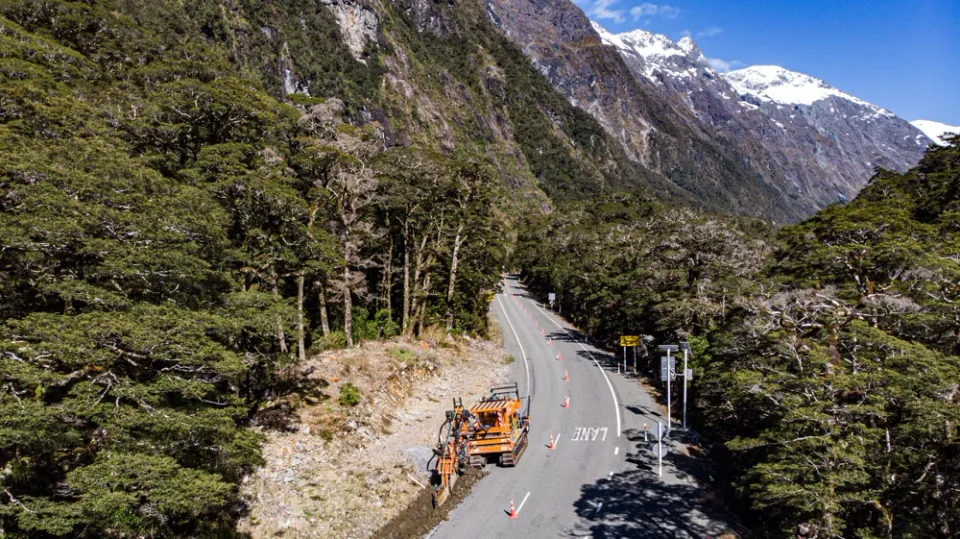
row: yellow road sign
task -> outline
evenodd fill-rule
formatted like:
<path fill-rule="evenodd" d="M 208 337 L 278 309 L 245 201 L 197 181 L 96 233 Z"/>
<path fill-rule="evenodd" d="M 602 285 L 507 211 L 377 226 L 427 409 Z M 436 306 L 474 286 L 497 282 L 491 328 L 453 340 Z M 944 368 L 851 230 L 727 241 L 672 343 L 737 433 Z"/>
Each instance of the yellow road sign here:
<path fill-rule="evenodd" d="M 621 335 L 620 338 L 620 346 L 639 346 L 640 342 L 640 337 L 635 335 Z"/>

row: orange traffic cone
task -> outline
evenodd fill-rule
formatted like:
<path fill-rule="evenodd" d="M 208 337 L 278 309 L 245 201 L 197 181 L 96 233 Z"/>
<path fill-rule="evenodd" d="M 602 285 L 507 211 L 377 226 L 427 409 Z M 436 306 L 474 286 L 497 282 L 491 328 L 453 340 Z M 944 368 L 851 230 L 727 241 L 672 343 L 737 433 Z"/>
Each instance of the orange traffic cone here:
<path fill-rule="evenodd" d="M 548 346 L 552 346 L 552 338 L 548 340 Z"/>
<path fill-rule="evenodd" d="M 565 381 L 569 379 L 568 375 L 567 370 L 565 370 L 563 378 Z"/>
<path fill-rule="evenodd" d="M 545 336 L 545 333 L 543 329 L 541 329 L 541 336 Z"/>
<path fill-rule="evenodd" d="M 550 437 L 550 443 L 548 447 L 550 450 L 554 450 L 556 446 L 554 438 L 551 432 Z"/>
<path fill-rule="evenodd" d="M 538 325 L 538 321 L 535 321 L 535 327 L 539 327 Z"/>
<path fill-rule="evenodd" d="M 561 359 L 561 353 L 558 353 L 557 356 L 557 360 L 560 361 Z"/>
<path fill-rule="evenodd" d="M 569 408 L 569 397 L 565 395 L 565 399 L 563 405 L 564 408 Z"/>
<path fill-rule="evenodd" d="M 514 505 L 514 501 L 512 497 L 510 499 L 510 508 L 509 517 L 510 519 L 514 519 L 518 518 L 518 515 L 515 509 Z"/>

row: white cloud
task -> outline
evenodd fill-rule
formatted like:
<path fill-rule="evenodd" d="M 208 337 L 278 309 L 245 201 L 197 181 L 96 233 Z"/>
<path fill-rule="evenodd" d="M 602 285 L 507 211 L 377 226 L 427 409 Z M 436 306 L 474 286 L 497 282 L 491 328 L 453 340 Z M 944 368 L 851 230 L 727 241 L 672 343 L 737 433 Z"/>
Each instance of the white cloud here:
<path fill-rule="evenodd" d="M 708 64 L 717 72 L 724 73 L 744 65 L 743 63 L 737 60 L 728 61 L 718 58 L 708 58 L 707 59 Z"/>
<path fill-rule="evenodd" d="M 593 19 L 602 20 L 612 20 L 615 22 L 620 23 L 624 21 L 624 11 L 621 9 L 614 9 L 619 0 L 590 0 L 586 2 L 581 2 L 583 8 L 587 15 Z"/>
<path fill-rule="evenodd" d="M 680 14 L 680 9 L 674 6 L 663 4 L 644 3 L 630 9 L 630 14 L 633 16 L 634 20 L 647 16 L 662 16 L 669 19 L 675 18 Z"/>
<path fill-rule="evenodd" d="M 723 29 L 715 26 L 696 33 L 698 37 L 711 37 L 723 33 Z"/>
<path fill-rule="evenodd" d="M 681 31 L 680 34 L 683 37 L 691 37 L 692 34 L 691 34 L 690 30 L 684 29 L 686 30 Z"/>

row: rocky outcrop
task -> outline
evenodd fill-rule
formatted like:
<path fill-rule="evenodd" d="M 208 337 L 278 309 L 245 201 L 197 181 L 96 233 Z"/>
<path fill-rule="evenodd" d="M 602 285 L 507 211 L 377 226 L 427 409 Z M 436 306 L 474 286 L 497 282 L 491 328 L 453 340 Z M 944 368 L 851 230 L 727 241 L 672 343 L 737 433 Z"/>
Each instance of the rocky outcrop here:
<path fill-rule="evenodd" d="M 342 38 L 356 60 L 364 61 L 364 50 L 369 42 L 374 43 L 378 42 L 379 20 L 375 11 L 359 0 L 320 0 L 320 2 L 332 12 L 338 23 Z"/>

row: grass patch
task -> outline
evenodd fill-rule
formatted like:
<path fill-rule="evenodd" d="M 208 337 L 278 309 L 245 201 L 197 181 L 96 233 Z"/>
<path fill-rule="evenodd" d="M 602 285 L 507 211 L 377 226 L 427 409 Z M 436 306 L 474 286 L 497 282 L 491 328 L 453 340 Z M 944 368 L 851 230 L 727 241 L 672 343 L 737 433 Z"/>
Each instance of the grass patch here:
<path fill-rule="evenodd" d="M 417 355 L 412 351 L 408 349 L 404 348 L 395 348 L 397 347 L 388 349 L 389 354 L 396 359 L 406 364 L 412 363 L 416 361 Z"/>
<path fill-rule="evenodd" d="M 511 364 L 515 362 L 515 358 L 511 355 L 507 355 L 503 360 L 503 364 L 507 365 Z"/>

